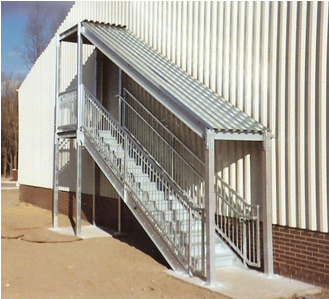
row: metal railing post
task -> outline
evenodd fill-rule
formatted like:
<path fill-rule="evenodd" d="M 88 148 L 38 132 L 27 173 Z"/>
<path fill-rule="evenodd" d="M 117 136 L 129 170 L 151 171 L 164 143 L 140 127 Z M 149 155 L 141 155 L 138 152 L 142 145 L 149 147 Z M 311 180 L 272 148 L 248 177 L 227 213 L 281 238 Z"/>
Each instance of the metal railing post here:
<path fill-rule="evenodd" d="M 246 208 L 244 204 L 243 209 L 243 216 L 242 220 L 243 230 L 243 236 L 242 240 L 243 244 L 243 262 L 246 267 L 247 265 L 247 238 L 246 221 Z"/>
<path fill-rule="evenodd" d="M 124 137 L 124 182 L 126 185 L 128 170 L 128 150 L 129 152 L 128 139 L 127 134 L 125 134 Z"/>
<path fill-rule="evenodd" d="M 192 226 L 191 228 L 192 222 L 191 220 L 192 216 L 192 211 L 190 206 L 189 209 L 189 236 L 188 253 L 188 259 L 189 275 L 192 276 L 192 270 L 191 272 L 192 264 L 192 235 L 191 237 L 192 231 Z"/>

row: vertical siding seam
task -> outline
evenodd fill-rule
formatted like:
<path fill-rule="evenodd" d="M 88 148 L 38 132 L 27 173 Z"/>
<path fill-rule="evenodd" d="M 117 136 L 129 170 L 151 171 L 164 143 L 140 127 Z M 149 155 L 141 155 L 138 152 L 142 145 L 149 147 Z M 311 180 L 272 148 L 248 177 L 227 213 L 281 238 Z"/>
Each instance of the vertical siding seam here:
<path fill-rule="evenodd" d="M 322 2 L 318 4 L 321 8 L 319 16 L 319 22 L 318 45 L 319 45 L 318 60 L 319 73 L 318 78 L 318 88 L 319 94 L 318 98 L 319 103 L 318 110 L 319 115 L 318 120 L 319 127 L 318 132 L 319 143 L 318 156 L 319 156 L 318 161 L 319 175 L 318 184 L 319 196 L 318 200 L 319 204 L 318 211 L 319 218 L 318 221 L 319 225 L 318 226 L 321 231 L 325 232 L 329 232 L 329 224 L 328 217 L 329 219 L 328 205 L 327 174 L 327 162 L 328 156 L 327 141 L 327 132 L 328 128 L 327 117 L 327 100 L 329 103 L 328 94 L 328 80 L 327 76 L 328 68 L 327 58 L 329 53 L 328 48 L 328 29 L 329 23 L 328 19 L 329 11 L 329 6 L 328 2 Z"/>
<path fill-rule="evenodd" d="M 296 138 L 295 133 L 295 121 L 296 101 L 295 97 L 296 91 L 295 85 L 296 67 L 296 49 L 297 17 L 297 2 L 289 2 L 288 29 L 288 56 L 287 78 L 288 76 L 287 85 L 287 114 L 288 118 L 287 129 L 287 142 L 286 140 L 287 148 L 287 195 L 288 203 L 287 207 L 288 213 L 288 225 L 295 228 L 297 223 L 296 202 L 296 151 L 295 142 Z"/>
<path fill-rule="evenodd" d="M 297 99 L 298 97 L 297 106 L 297 154 L 297 185 L 299 186 L 297 189 L 297 225 L 301 228 L 306 228 L 306 189 L 305 150 L 305 86 L 306 64 L 305 66 L 306 58 L 306 47 L 307 3 L 305 2 L 298 2 L 298 22 L 297 51 L 298 55 L 297 60 L 297 70 L 296 74 L 297 78 Z"/>
<path fill-rule="evenodd" d="M 317 26 L 317 2 L 308 2 L 309 9 L 308 14 L 308 30 L 307 37 L 308 35 L 307 54 L 307 106 L 306 104 L 307 112 L 307 166 L 308 170 L 307 177 L 307 210 L 308 218 L 307 228 L 311 230 L 316 230 L 317 226 L 316 215 L 316 150 L 315 146 L 316 140 L 315 136 L 316 132 L 315 123 L 315 106 L 316 92 L 315 87 L 316 65 L 316 44 L 317 38 L 316 34 Z"/>
<path fill-rule="evenodd" d="M 278 137 L 277 142 L 277 167 L 279 206 L 279 221 L 281 225 L 286 225 L 287 221 L 286 216 L 286 177 L 286 142 L 285 144 L 286 136 L 286 125 L 285 127 L 286 116 L 285 112 L 286 94 L 285 84 L 286 78 L 286 61 L 287 15 L 287 2 L 279 2 L 279 15 L 278 50 L 278 76 L 277 87 L 278 91 L 277 106 L 277 133 Z"/>

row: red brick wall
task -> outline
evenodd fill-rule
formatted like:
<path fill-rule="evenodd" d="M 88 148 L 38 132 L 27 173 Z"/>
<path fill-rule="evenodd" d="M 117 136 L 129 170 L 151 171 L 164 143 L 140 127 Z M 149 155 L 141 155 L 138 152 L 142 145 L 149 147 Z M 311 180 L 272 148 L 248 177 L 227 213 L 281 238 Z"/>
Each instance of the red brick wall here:
<path fill-rule="evenodd" d="M 275 273 L 321 286 L 325 287 L 329 287 L 329 233 L 324 233 L 311 231 L 274 225 L 273 230 L 274 269 Z"/>
<path fill-rule="evenodd" d="M 329 234 L 274 225 L 273 227 L 274 272 L 278 274 L 329 288 Z M 118 200 L 104 197 L 96 197 L 96 221 L 97 225 L 106 227 L 117 230 L 118 226 Z M 50 189 L 21 185 L 20 188 L 20 201 L 24 201 L 45 209 L 52 210 L 52 190 Z M 122 232 L 142 232 L 143 230 L 135 218 L 125 204 L 121 200 Z M 75 193 L 69 192 L 59 192 L 59 212 L 66 215 L 71 216 L 75 215 L 76 206 L 75 197 Z M 92 221 L 92 196 L 84 194 L 82 196 L 82 218 L 90 222 Z"/>
<path fill-rule="evenodd" d="M 95 213 L 97 225 L 102 226 L 116 230 L 118 229 L 118 200 L 104 197 L 96 197 L 96 208 Z M 30 186 L 24 185 L 20 185 L 19 197 L 20 201 L 29 203 L 48 210 L 52 210 L 53 193 L 51 189 Z M 59 213 L 66 215 L 70 217 L 75 217 L 76 205 L 76 197 L 74 192 L 65 192 L 59 191 Z M 123 232 L 141 232 L 143 229 L 125 204 L 121 200 L 121 214 L 122 226 L 121 228 Z M 81 218 L 92 223 L 92 195 L 82 194 L 81 211 Z"/>

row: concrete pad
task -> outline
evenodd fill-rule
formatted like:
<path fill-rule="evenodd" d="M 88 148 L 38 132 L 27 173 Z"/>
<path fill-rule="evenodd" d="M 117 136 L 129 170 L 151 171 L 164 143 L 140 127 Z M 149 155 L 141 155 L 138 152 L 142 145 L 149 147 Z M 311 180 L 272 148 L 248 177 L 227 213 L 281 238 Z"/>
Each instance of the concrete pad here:
<path fill-rule="evenodd" d="M 276 275 L 270 277 L 264 274 L 254 270 L 250 270 L 231 266 L 219 268 L 216 270 L 217 275 L 217 285 L 213 286 L 207 286 L 206 282 L 196 277 L 190 277 L 187 275 L 177 274 L 170 270 L 166 271 L 171 275 L 177 278 L 196 285 L 207 288 L 212 291 L 226 296 L 233 299 L 278 299 L 289 298 L 295 295 L 302 296 L 319 293 L 321 292 L 321 288 L 313 285 Z"/>
<path fill-rule="evenodd" d="M 112 237 L 112 235 L 98 227 L 93 225 L 88 225 L 86 226 L 81 226 L 81 234 L 78 238 L 84 239 L 97 238 L 101 238 Z M 75 236 L 75 234 L 74 230 L 72 226 L 68 227 L 60 227 L 56 229 L 51 228 L 50 230 L 59 234 L 70 236 Z"/>

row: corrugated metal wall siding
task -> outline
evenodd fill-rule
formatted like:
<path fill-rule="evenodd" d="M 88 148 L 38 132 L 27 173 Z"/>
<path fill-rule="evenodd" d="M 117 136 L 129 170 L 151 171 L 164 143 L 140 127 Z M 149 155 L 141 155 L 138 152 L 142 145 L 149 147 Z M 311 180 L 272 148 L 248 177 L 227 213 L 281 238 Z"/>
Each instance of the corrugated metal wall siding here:
<path fill-rule="evenodd" d="M 67 29 L 83 19 L 88 19 L 127 25 L 130 30 L 196 78 L 269 128 L 277 138 L 273 142 L 273 197 L 273 213 L 274 223 L 328 232 L 328 146 L 329 140 L 327 124 L 329 111 L 327 84 L 329 75 L 328 58 L 328 2 L 136 2 L 77 2 L 70 14 L 61 27 L 60 31 Z M 235 143 L 231 149 L 238 161 L 224 168 L 224 175 L 231 184 L 235 185 L 240 193 L 250 196 L 250 156 L 247 149 L 250 145 L 239 146 Z M 26 90 L 35 77 L 34 75 L 40 67 L 40 63 L 35 66 L 21 90 Z M 66 64 L 66 77 L 64 86 L 71 80 L 75 73 L 75 65 L 69 72 Z M 74 57 L 76 49 L 72 49 L 67 55 Z M 47 50 L 40 60 L 45 61 L 46 54 L 53 50 Z M 241 153 L 248 153 L 241 159 Z"/>

